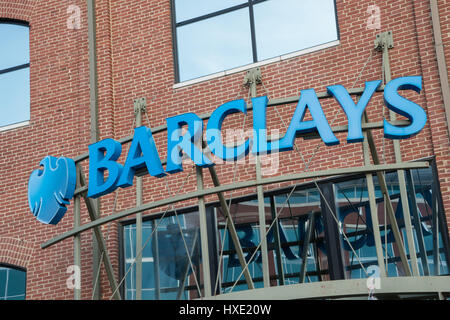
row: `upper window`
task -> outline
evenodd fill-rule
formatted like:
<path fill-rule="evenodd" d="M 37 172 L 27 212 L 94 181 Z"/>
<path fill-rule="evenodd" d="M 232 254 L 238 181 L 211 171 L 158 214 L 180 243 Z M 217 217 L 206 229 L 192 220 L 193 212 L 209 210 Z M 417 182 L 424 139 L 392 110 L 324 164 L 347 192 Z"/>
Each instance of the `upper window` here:
<path fill-rule="evenodd" d="M 0 19 L 0 128 L 16 124 L 22 123 L 30 119 L 30 104 L 29 71 L 29 28 L 27 24 L 22 22 L 10 21 Z"/>
<path fill-rule="evenodd" d="M 205 0 L 174 0 L 174 16 L 176 64 L 176 82 L 184 81 L 268 59 L 326 43 L 338 40 L 338 31 L 335 4 L 335 0 Z"/>
<path fill-rule="evenodd" d="M 0 266 L 0 300 L 25 300 L 26 280 L 26 272 L 21 269 L 4 266 Z"/>

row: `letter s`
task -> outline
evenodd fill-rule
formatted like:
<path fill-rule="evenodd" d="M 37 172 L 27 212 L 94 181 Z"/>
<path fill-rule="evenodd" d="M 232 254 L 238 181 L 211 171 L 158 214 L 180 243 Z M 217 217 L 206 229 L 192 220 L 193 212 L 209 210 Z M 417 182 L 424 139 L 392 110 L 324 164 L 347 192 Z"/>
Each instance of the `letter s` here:
<path fill-rule="evenodd" d="M 427 118 L 425 111 L 417 104 L 399 95 L 397 90 L 406 90 L 411 89 L 420 94 L 422 87 L 422 76 L 410 76 L 408 77 L 400 77 L 389 82 L 384 89 L 384 97 L 385 105 L 391 110 L 397 112 L 397 113 L 406 117 L 411 121 L 410 125 L 403 127 L 398 127 L 391 124 L 388 121 L 384 120 L 384 137 L 392 139 L 403 139 L 408 138 L 416 134 L 422 130 L 425 125 Z"/>

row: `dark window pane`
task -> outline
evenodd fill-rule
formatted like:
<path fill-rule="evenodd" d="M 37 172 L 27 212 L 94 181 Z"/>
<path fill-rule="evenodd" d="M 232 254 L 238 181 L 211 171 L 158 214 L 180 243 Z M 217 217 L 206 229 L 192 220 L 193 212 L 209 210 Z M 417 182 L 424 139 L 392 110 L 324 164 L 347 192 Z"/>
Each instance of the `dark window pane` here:
<path fill-rule="evenodd" d="M 232 7 L 247 2 L 246 0 L 194 0 L 196 1 L 188 0 L 175 0 L 176 22 L 180 22 L 211 13 L 224 9 Z"/>
<path fill-rule="evenodd" d="M 142 256 L 143 258 L 152 257 L 153 255 L 152 251 L 153 243 L 153 239 L 157 233 L 153 232 L 153 226 L 151 221 L 145 221 L 147 222 L 143 222 L 142 237 L 142 245 L 143 249 L 142 252 Z"/>
<path fill-rule="evenodd" d="M 26 278 L 26 272 L 21 270 L 7 267 L 0 267 L 0 300 L 25 300 Z"/>
<path fill-rule="evenodd" d="M 25 68 L 17 71 L 0 74 L 0 127 L 3 126 L 20 122 L 26 121 L 30 119 L 30 113 L 29 109 L 30 103 L 29 72 L 29 68 Z"/>
<path fill-rule="evenodd" d="M 143 265 L 143 269 L 142 288 L 145 289 L 154 289 L 155 285 L 155 280 L 154 282 L 155 277 L 154 270 L 155 272 L 154 266 L 154 262 L 143 262 L 142 267 Z"/>
<path fill-rule="evenodd" d="M 6 287 L 6 283 L 7 275 L 8 270 L 5 268 L 0 267 L 0 300 L 4 299 L 4 296 L 6 296 L 6 290 L 5 292 Z"/>
<path fill-rule="evenodd" d="M 25 272 L 20 270 L 14 269 L 10 269 L 9 271 L 8 288 L 8 296 L 12 298 L 22 297 L 23 298 L 25 291 L 26 276 Z"/>
<path fill-rule="evenodd" d="M 248 9 L 242 9 L 233 12 L 177 28 L 178 50 L 180 81 L 188 80 L 240 66 L 253 62 L 252 57 L 250 27 Z"/>
<path fill-rule="evenodd" d="M 15 25 L 15 24 L 0 23 L 0 70 L 24 64 L 29 63 L 29 28 L 26 26 Z"/>
<path fill-rule="evenodd" d="M 334 4 L 334 0 L 270 0 L 255 5 L 254 7 L 258 60 L 262 60 L 270 58 L 333 41 L 338 39 Z"/>
<path fill-rule="evenodd" d="M 200 243 L 199 239 L 198 212 L 194 212 L 178 216 L 166 217 L 162 220 L 157 219 L 143 222 L 143 238 L 142 277 L 142 299 L 176 299 L 180 290 L 182 299 L 189 298 L 190 292 L 196 291 L 186 287 L 195 286 L 194 275 L 190 266 L 184 243 L 186 242 L 196 275 L 200 273 L 201 260 L 199 248 Z M 124 245 L 126 249 L 125 272 L 133 265 L 126 277 L 126 299 L 136 299 L 136 264 L 134 263 L 136 243 L 136 224 L 124 227 Z M 182 281 L 185 281 L 184 291 L 180 289 Z M 157 231 L 152 234 L 156 223 L 158 226 Z M 180 227 L 184 233 L 182 238 L 180 231 Z"/>

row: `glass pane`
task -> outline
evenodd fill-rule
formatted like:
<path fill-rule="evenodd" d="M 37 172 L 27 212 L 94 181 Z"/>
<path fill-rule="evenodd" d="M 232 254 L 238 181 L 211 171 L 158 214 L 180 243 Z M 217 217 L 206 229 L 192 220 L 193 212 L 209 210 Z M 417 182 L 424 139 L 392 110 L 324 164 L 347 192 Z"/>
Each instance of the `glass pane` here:
<path fill-rule="evenodd" d="M 30 99 L 29 76 L 29 68 L 25 68 L 17 71 L 0 74 L 0 127 L 3 126 L 20 122 L 26 121 L 30 119 Z"/>
<path fill-rule="evenodd" d="M 153 222 L 151 221 L 145 221 L 144 223 L 143 221 L 142 240 L 142 248 L 143 246 L 142 255 L 143 259 L 148 258 L 152 258 L 153 256 L 152 250 L 153 244 L 152 242 L 155 236 L 154 232 L 152 236 L 153 226 Z"/>
<path fill-rule="evenodd" d="M 29 62 L 29 28 L 25 26 L 16 25 L 14 24 L 0 23 L 0 70 L 24 64 Z"/>
<path fill-rule="evenodd" d="M 8 270 L 6 268 L 0 267 L 0 300 L 3 300 L 6 295 L 6 282 Z"/>
<path fill-rule="evenodd" d="M 16 269 L 4 267 L 0 267 L 0 300 L 25 300 L 26 278 L 26 272 Z"/>
<path fill-rule="evenodd" d="M 159 223 L 159 219 L 143 222 L 142 293 L 142 299 L 158 299 L 189 299 L 192 293 L 192 298 L 197 298 L 196 276 L 199 285 L 201 285 L 199 273 L 201 266 L 199 226 L 197 211 L 185 215 L 166 217 Z M 124 228 L 125 266 L 126 273 L 134 261 L 135 252 L 136 228 L 134 223 Z M 136 299 L 136 267 L 134 263 L 126 278 L 126 299 Z M 193 273 L 186 251 L 185 242 L 194 268 Z M 185 282 L 184 288 L 180 288 L 183 281 Z M 157 230 L 153 232 L 156 224 L 158 225 Z M 180 232 L 180 226 L 183 233 Z"/>
<path fill-rule="evenodd" d="M 435 221 L 440 218 L 441 210 L 438 201 L 433 198 L 438 196 L 435 184 L 431 168 L 406 171 L 408 193 L 410 198 L 411 219 L 414 227 L 414 231 L 416 250 L 418 257 L 419 270 L 422 275 L 441 275 L 449 273 L 446 255 L 445 256 L 446 249 L 443 244 L 442 239 L 442 230 L 438 227 L 438 235 L 436 238 Z M 413 196 L 415 194 L 415 201 L 411 201 Z"/>
<path fill-rule="evenodd" d="M 180 22 L 211 13 L 224 9 L 232 7 L 247 2 L 247 0 L 193 0 L 175 0 L 176 22 Z"/>
<path fill-rule="evenodd" d="M 229 69 L 247 64 L 252 63 L 252 54 L 249 15 L 247 9 L 242 9 L 226 14 L 177 28 L 178 50 L 180 81 L 184 81 Z"/>
<path fill-rule="evenodd" d="M 342 224 L 342 228 L 347 237 L 340 236 L 343 250 L 344 260 L 348 278 L 352 279 L 357 278 L 363 278 L 367 277 L 367 273 L 372 275 L 372 270 L 366 268 L 377 268 L 377 258 L 371 216 L 366 180 L 365 178 L 361 178 L 342 182 L 335 184 L 335 198 L 339 219 Z M 384 226 L 383 204 L 380 202 L 384 199 L 378 197 L 376 201 L 378 205 L 378 212 L 372 214 L 377 214 L 380 226 Z M 388 265 L 389 268 L 396 272 L 395 265 Z M 384 228 L 379 232 L 384 240 Z M 386 179 L 389 187 L 389 182 L 390 178 L 387 174 Z M 391 254 L 388 258 L 394 258 Z M 376 177 L 374 182 L 376 185 Z M 360 265 L 364 265 L 364 268 Z"/>
<path fill-rule="evenodd" d="M 402 265 L 389 218 L 387 214 L 384 198 L 381 192 L 377 177 L 373 176 L 376 193 L 377 212 L 372 212 L 367 195 L 367 187 L 365 178 L 346 181 L 335 184 L 336 202 L 340 221 L 350 244 L 341 236 L 344 253 L 344 260 L 350 278 L 363 278 L 368 277 L 361 266 L 362 263 L 367 268 L 378 264 L 377 259 L 372 218 L 373 213 L 378 216 L 382 246 L 385 262 L 387 261 L 387 276 L 405 276 L 405 271 Z M 409 212 L 412 225 L 412 230 L 420 275 L 439 275 L 449 273 L 442 238 L 442 234 L 439 229 L 438 241 L 436 241 L 433 218 L 438 212 L 439 208 L 432 208 L 438 202 L 432 198 L 438 195 L 433 193 L 433 177 L 431 168 L 417 170 L 405 171 L 406 184 L 407 188 Z M 407 239 L 404 218 L 406 213 L 403 207 L 400 194 L 397 172 L 386 173 L 385 178 L 394 212 L 403 239 L 406 255 L 410 256 L 410 250 Z M 351 199 L 346 193 L 353 186 L 356 190 L 355 198 Z M 410 265 L 412 261 L 408 258 Z M 355 255 L 352 248 L 356 251 Z"/>
<path fill-rule="evenodd" d="M 335 13 L 334 0 L 270 0 L 255 5 L 254 7 L 256 38 L 258 57 L 259 61 L 336 40 L 338 39 Z"/>

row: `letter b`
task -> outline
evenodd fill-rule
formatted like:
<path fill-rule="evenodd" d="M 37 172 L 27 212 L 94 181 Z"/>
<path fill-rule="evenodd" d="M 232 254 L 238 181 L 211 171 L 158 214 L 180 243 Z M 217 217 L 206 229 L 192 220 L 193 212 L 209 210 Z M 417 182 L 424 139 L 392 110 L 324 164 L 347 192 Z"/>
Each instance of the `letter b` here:
<path fill-rule="evenodd" d="M 120 143 L 112 139 L 105 139 L 89 146 L 89 180 L 88 197 L 95 198 L 111 192 L 115 190 L 117 186 L 117 182 L 120 176 L 123 167 L 115 161 L 120 157 L 122 147 Z M 108 176 L 105 182 L 104 178 L 104 174 L 107 169 L 108 171 Z"/>

